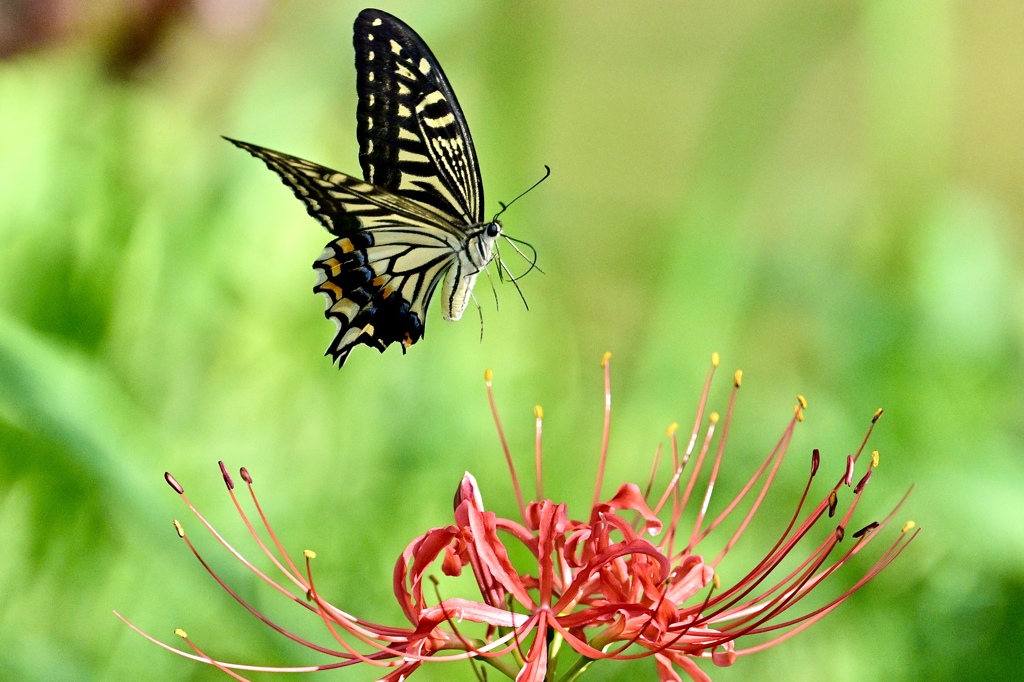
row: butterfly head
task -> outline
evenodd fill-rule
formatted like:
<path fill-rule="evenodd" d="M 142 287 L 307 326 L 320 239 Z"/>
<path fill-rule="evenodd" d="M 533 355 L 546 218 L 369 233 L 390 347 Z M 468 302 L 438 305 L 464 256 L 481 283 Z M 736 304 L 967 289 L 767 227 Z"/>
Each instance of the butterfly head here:
<path fill-rule="evenodd" d="M 481 270 L 487 266 L 494 256 L 497 239 L 502 235 L 502 227 L 500 221 L 494 220 L 480 225 L 478 230 L 474 231 L 468 239 L 466 253 L 470 262 L 477 270 Z"/>

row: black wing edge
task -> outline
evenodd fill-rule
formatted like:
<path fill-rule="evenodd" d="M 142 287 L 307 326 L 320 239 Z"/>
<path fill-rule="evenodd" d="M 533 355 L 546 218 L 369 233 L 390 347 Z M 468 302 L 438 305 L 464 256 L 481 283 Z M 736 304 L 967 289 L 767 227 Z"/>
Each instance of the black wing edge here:
<path fill-rule="evenodd" d="M 325 187 L 314 183 L 311 178 L 300 171 L 304 168 L 309 171 L 315 171 L 323 179 L 337 174 L 350 179 L 349 175 L 295 156 L 228 137 L 221 136 L 227 141 L 258 159 L 277 175 L 280 180 L 304 205 L 308 214 L 319 222 L 327 231 L 340 236 L 347 236 L 360 229 L 360 222 L 353 216 L 348 215 L 339 201 L 330 197 L 325 194 Z"/>
<path fill-rule="evenodd" d="M 404 352 L 424 336 L 424 323 L 411 308 L 410 303 L 397 293 L 388 291 L 374 280 L 374 274 L 368 264 L 367 248 L 373 245 L 372 235 L 361 233 L 331 241 L 313 266 L 321 275 L 321 281 L 313 288 L 313 292 L 326 295 L 328 302 L 324 317 L 335 322 L 339 329 L 325 352 L 339 367 L 343 366 L 352 348 L 359 344 L 365 344 L 383 353 L 390 344 L 399 342 Z M 346 313 L 333 309 L 340 301 L 342 308 L 356 309 L 350 320 Z M 354 329 L 362 330 L 357 336 L 346 342 L 344 337 Z"/>

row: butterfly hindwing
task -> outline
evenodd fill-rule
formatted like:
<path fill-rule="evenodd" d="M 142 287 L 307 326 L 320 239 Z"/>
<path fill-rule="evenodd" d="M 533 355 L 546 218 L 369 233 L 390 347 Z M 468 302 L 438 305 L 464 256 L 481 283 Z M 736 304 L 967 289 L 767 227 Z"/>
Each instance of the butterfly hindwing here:
<path fill-rule="evenodd" d="M 361 165 L 367 181 L 432 208 L 459 225 L 481 224 L 483 216 L 483 189 L 472 139 L 460 107 L 438 62 L 421 38 L 402 21 L 382 11 L 367 8 L 359 14 L 354 27 L 358 97 L 357 126 Z"/>
<path fill-rule="evenodd" d="M 453 237 L 442 229 L 417 227 L 414 231 L 403 225 L 382 226 L 329 242 L 314 265 L 319 277 L 313 291 L 323 294 L 327 300 L 325 316 L 336 323 L 337 332 L 327 351 L 341 366 L 353 346 L 359 343 L 370 345 L 382 352 L 393 342 L 401 342 L 404 350 L 423 337 L 427 307 L 434 291 L 444 274 L 454 263 Z"/>
<path fill-rule="evenodd" d="M 402 342 L 403 350 L 422 338 L 428 304 L 434 291 L 461 248 L 462 233 L 425 207 L 357 179 L 303 159 L 242 142 L 229 140 L 264 161 L 307 207 L 307 211 L 338 238 L 331 240 L 313 266 L 319 275 L 314 290 L 327 298 L 325 316 L 335 322 L 338 331 L 326 352 L 341 366 L 354 346 L 362 342 L 383 352 L 392 342 Z"/>

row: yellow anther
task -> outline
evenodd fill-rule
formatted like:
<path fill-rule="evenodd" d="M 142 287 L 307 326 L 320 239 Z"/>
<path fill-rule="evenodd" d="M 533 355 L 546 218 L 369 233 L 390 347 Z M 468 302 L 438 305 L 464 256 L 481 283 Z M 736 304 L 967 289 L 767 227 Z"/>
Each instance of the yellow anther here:
<path fill-rule="evenodd" d="M 806 398 L 802 394 L 798 394 L 797 399 L 802 409 L 807 409 L 808 405 Z"/>
<path fill-rule="evenodd" d="M 315 551 L 306 549 L 308 550 L 303 550 L 303 554 L 306 559 L 315 559 L 316 555 Z"/>
<path fill-rule="evenodd" d="M 871 452 L 872 468 L 876 468 L 879 463 L 879 450 L 875 450 Z"/>
<path fill-rule="evenodd" d="M 538 419 L 543 419 L 543 409 L 541 405 L 536 405 L 534 410 L 535 416 Z"/>
<path fill-rule="evenodd" d="M 717 424 L 720 418 L 720 416 L 718 412 L 711 412 L 709 416 L 709 420 L 712 425 Z"/>
<path fill-rule="evenodd" d="M 711 356 L 712 367 L 718 367 L 720 363 L 720 356 L 718 352 L 713 352 Z"/>
<path fill-rule="evenodd" d="M 715 590 L 719 590 L 721 587 L 721 581 L 720 577 L 716 572 L 713 576 L 713 585 Z"/>
<path fill-rule="evenodd" d="M 603 355 L 601 362 L 601 367 L 604 368 L 608 365 L 607 364 L 611 357 L 611 352 L 605 352 Z"/>
<path fill-rule="evenodd" d="M 741 386 L 742 378 L 743 373 L 742 370 L 737 370 L 734 375 L 734 384 L 737 389 Z"/>
<path fill-rule="evenodd" d="M 489 369 L 485 369 L 484 376 L 485 382 L 490 383 L 492 380 L 493 374 L 491 370 Z"/>
<path fill-rule="evenodd" d="M 803 412 L 799 404 L 794 407 L 794 413 L 795 417 L 798 422 L 803 422 Z"/>
<path fill-rule="evenodd" d="M 188 637 L 187 632 L 180 628 L 176 628 L 174 631 L 174 634 L 179 637 L 183 639 L 187 639 Z"/>
<path fill-rule="evenodd" d="M 180 538 L 185 538 L 185 533 L 183 527 L 179 521 L 175 519 L 173 522 L 176 531 Z"/>
<path fill-rule="evenodd" d="M 871 421 L 874 423 L 879 419 L 883 412 L 883 408 L 879 408 L 874 414 Z"/>
<path fill-rule="evenodd" d="M 678 429 L 680 425 L 676 422 L 672 422 L 666 430 L 666 436 L 670 437 L 674 435 Z"/>
<path fill-rule="evenodd" d="M 905 533 L 911 530 L 916 527 L 916 523 L 912 520 L 908 520 L 902 527 L 902 532 Z"/>

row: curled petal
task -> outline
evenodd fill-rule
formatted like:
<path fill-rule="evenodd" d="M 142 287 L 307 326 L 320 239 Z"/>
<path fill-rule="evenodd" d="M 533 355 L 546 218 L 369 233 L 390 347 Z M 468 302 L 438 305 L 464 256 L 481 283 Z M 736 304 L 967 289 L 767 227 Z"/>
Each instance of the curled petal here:
<path fill-rule="evenodd" d="M 720 650 L 716 649 L 712 654 L 712 660 L 715 665 L 721 667 L 726 667 L 730 666 L 736 661 L 737 655 L 735 652 L 733 642 L 729 641 Z"/>
<path fill-rule="evenodd" d="M 663 667 L 670 668 L 672 664 L 682 669 L 695 682 L 712 682 L 711 678 L 699 668 L 693 660 L 684 654 L 672 651 L 666 651 L 656 655 L 658 663 L 658 671 L 660 676 L 662 675 Z M 662 676 L 661 680 L 681 680 L 677 674 L 674 678 Z M 666 658 L 671 664 L 665 664 Z"/>
<path fill-rule="evenodd" d="M 687 600 L 710 583 L 714 575 L 714 570 L 705 564 L 702 557 L 698 555 L 689 555 L 678 565 L 673 569 L 669 580 L 670 584 L 666 592 L 666 598 L 676 605 L 681 605 Z"/>
<path fill-rule="evenodd" d="M 425 609 L 421 613 L 421 623 L 428 623 L 435 626 L 449 620 L 454 621 L 466 620 L 473 622 L 485 623 L 496 627 L 513 628 L 520 627 L 526 624 L 532 617 L 528 614 L 521 614 L 469 600 L 457 598 L 446 599 L 441 605 Z"/>
<path fill-rule="evenodd" d="M 532 609 L 534 603 L 515 568 L 509 559 L 508 554 L 496 531 L 496 516 L 491 512 L 483 512 L 464 502 L 458 511 L 465 513 L 471 533 L 471 546 L 481 563 L 481 570 L 486 571 L 486 575 L 477 575 L 477 580 L 482 592 L 492 589 L 492 583 L 496 582 L 507 592 L 512 594 L 520 603 Z"/>
<path fill-rule="evenodd" d="M 656 669 L 660 682 L 682 682 L 682 678 L 675 670 L 670 660 L 663 654 L 655 654 Z"/>
<path fill-rule="evenodd" d="M 583 570 L 579 571 L 575 579 L 565 590 L 561 598 L 551 609 L 556 613 L 560 613 L 573 601 L 578 598 L 581 587 L 587 583 L 593 574 L 605 567 L 614 560 L 620 557 L 636 553 L 645 554 L 653 558 L 659 565 L 661 578 L 668 575 L 671 569 L 670 562 L 659 550 L 649 543 L 640 539 L 613 546 L 592 559 Z"/>
<path fill-rule="evenodd" d="M 622 510 L 631 510 L 640 514 L 644 518 L 646 531 L 652 536 L 658 535 L 662 528 L 662 523 L 647 504 L 638 485 L 631 483 L 621 485 L 614 497 L 605 503 L 595 506 L 595 512 L 603 507 Z"/>
<path fill-rule="evenodd" d="M 393 591 L 407 618 L 415 625 L 419 620 L 419 614 L 423 607 L 422 578 L 425 572 L 456 536 L 457 530 L 453 527 L 432 529 L 408 545 L 396 564 L 393 574 Z"/>
<path fill-rule="evenodd" d="M 462 572 L 462 568 L 463 564 L 456 553 L 451 546 L 446 546 L 444 550 L 444 555 L 442 563 L 442 572 L 446 575 L 452 577 L 458 577 Z"/>

